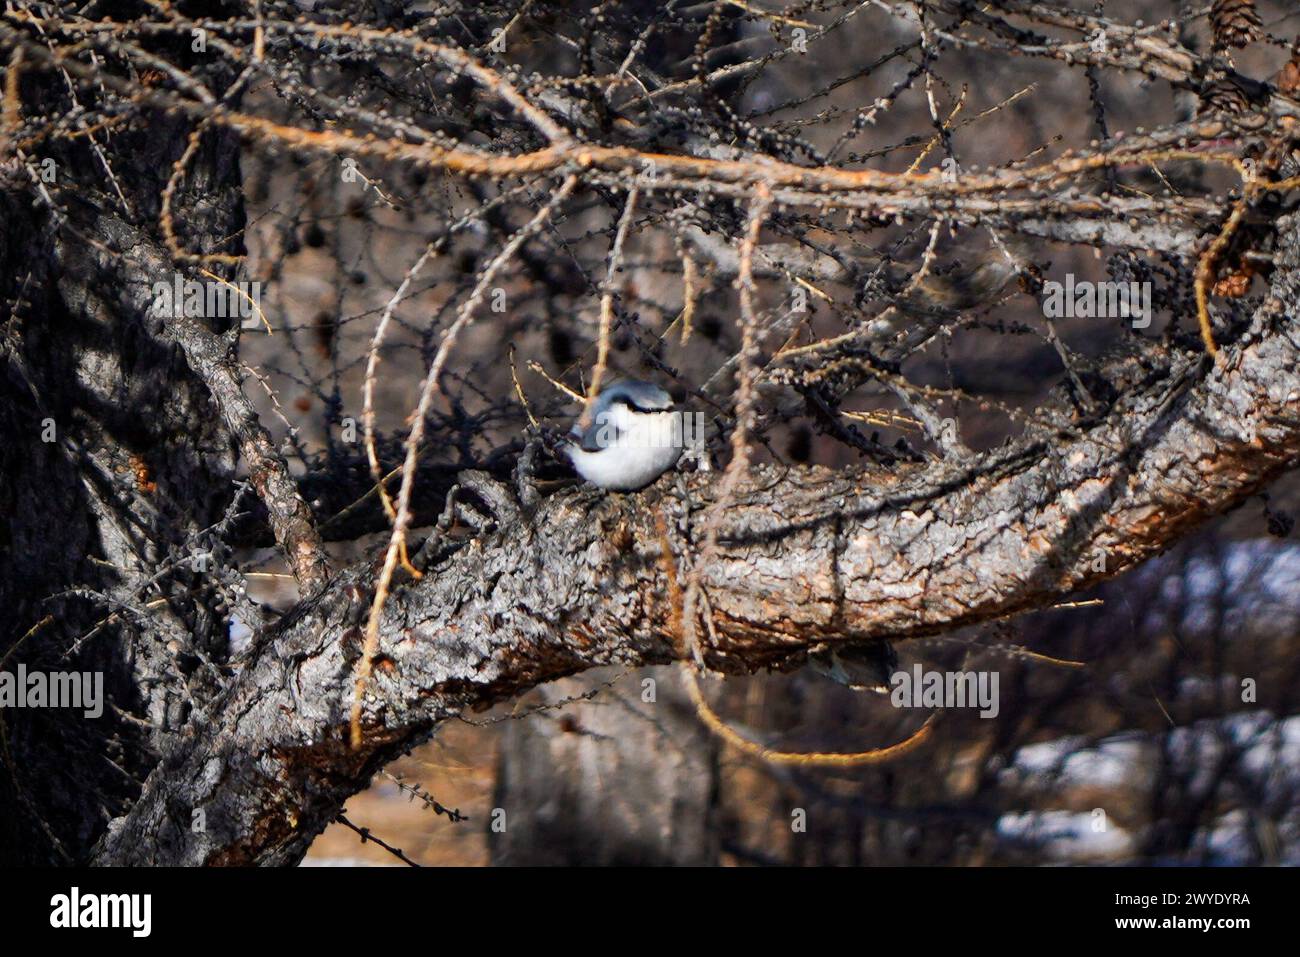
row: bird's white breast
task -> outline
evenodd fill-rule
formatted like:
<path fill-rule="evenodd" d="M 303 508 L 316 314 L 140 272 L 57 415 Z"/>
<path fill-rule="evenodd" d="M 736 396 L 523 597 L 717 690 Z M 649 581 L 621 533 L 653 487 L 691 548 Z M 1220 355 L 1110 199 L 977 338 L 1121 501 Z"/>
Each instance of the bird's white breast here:
<path fill-rule="evenodd" d="M 607 447 L 587 452 L 574 443 L 568 447 L 568 454 L 575 468 L 583 478 L 601 487 L 617 490 L 634 490 L 648 485 L 676 463 L 682 451 L 680 424 L 675 422 L 676 413 L 669 411 L 654 414 L 634 413 L 623 406 L 612 409 L 606 422 L 617 429 L 617 438 Z M 595 423 L 592 428 L 599 428 L 601 423 Z"/>

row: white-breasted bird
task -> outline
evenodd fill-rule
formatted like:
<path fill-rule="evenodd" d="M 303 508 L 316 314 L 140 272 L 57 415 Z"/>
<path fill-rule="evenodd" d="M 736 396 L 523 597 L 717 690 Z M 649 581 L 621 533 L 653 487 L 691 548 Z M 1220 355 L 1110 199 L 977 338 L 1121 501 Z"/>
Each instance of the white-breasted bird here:
<path fill-rule="evenodd" d="M 671 396 L 658 386 L 637 379 L 619 379 L 602 389 L 586 414 L 571 429 L 567 453 L 577 472 L 586 480 L 602 488 L 623 491 L 636 490 L 648 485 L 676 464 L 682 452 L 683 436 L 680 414 L 673 409 Z"/>

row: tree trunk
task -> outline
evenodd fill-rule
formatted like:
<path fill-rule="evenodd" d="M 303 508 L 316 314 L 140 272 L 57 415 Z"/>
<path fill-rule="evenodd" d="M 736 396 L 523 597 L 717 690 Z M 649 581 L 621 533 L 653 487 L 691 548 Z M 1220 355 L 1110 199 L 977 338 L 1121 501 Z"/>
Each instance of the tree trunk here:
<path fill-rule="evenodd" d="M 591 703 L 577 704 L 564 711 L 509 722 L 502 737 L 493 806 L 507 812 L 496 831 L 488 822 L 492 864 L 502 865 L 715 865 L 719 855 L 716 800 L 719 781 L 717 743 L 700 723 L 674 669 L 662 668 L 639 672 L 625 681 L 623 693 L 601 691 L 595 680 L 582 683 L 599 692 Z M 571 681 L 543 688 L 542 706 L 553 705 L 574 692 Z"/>
<path fill-rule="evenodd" d="M 62 224 L 26 190 L 25 170 L 15 164 L 0 168 L 0 301 L 16 306 L 4 320 L 4 372 L 0 381 L 0 602 L 7 611 L 1 653 L 9 670 L 102 671 L 109 706 L 98 720 L 83 720 L 81 712 L 49 709 L 4 709 L 6 773 L 0 774 L 0 857 L 12 863 L 85 861 L 110 819 L 128 811 L 163 748 L 225 684 L 226 626 L 213 576 L 194 572 L 191 557 L 205 548 L 204 530 L 220 520 L 229 501 L 236 462 L 234 442 L 209 394 L 150 307 L 153 282 L 172 282 L 172 267 L 137 224 L 158 218 L 158 198 L 191 128 L 185 121 L 159 114 L 150 130 L 116 132 L 106 154 L 115 174 L 110 182 L 97 155 L 89 148 L 63 145 L 48 151 L 57 180 L 46 188 L 63 197 L 72 216 Z M 225 133 L 209 133 L 192 166 L 187 186 L 204 201 L 184 210 L 192 233 L 205 239 L 239 235 L 244 215 L 235 140 Z"/>

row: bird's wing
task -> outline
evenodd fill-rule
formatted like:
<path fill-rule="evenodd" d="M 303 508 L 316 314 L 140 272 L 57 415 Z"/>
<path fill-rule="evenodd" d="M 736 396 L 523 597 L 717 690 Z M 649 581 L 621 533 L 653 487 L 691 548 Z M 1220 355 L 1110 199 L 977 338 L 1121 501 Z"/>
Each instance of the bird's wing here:
<path fill-rule="evenodd" d="M 618 406 L 613 409 L 606 409 L 596 414 L 591 422 L 581 434 L 578 441 L 581 448 L 588 452 L 597 452 L 612 447 L 620 441 L 632 424 L 631 415 L 626 406 Z"/>
<path fill-rule="evenodd" d="M 622 434 L 622 430 L 609 423 L 604 429 L 594 425 L 587 429 L 579 435 L 574 436 L 580 448 L 587 452 L 598 452 L 612 445 Z"/>

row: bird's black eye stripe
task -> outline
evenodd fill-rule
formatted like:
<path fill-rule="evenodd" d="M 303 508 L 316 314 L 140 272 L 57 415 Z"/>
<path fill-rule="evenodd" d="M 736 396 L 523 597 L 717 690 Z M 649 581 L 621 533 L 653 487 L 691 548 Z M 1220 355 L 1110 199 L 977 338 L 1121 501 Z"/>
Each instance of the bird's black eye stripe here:
<path fill-rule="evenodd" d="M 664 411 L 664 409 L 651 408 L 643 407 L 621 395 L 611 400 L 611 404 L 623 404 L 633 411 L 646 414 L 651 414 Z"/>

